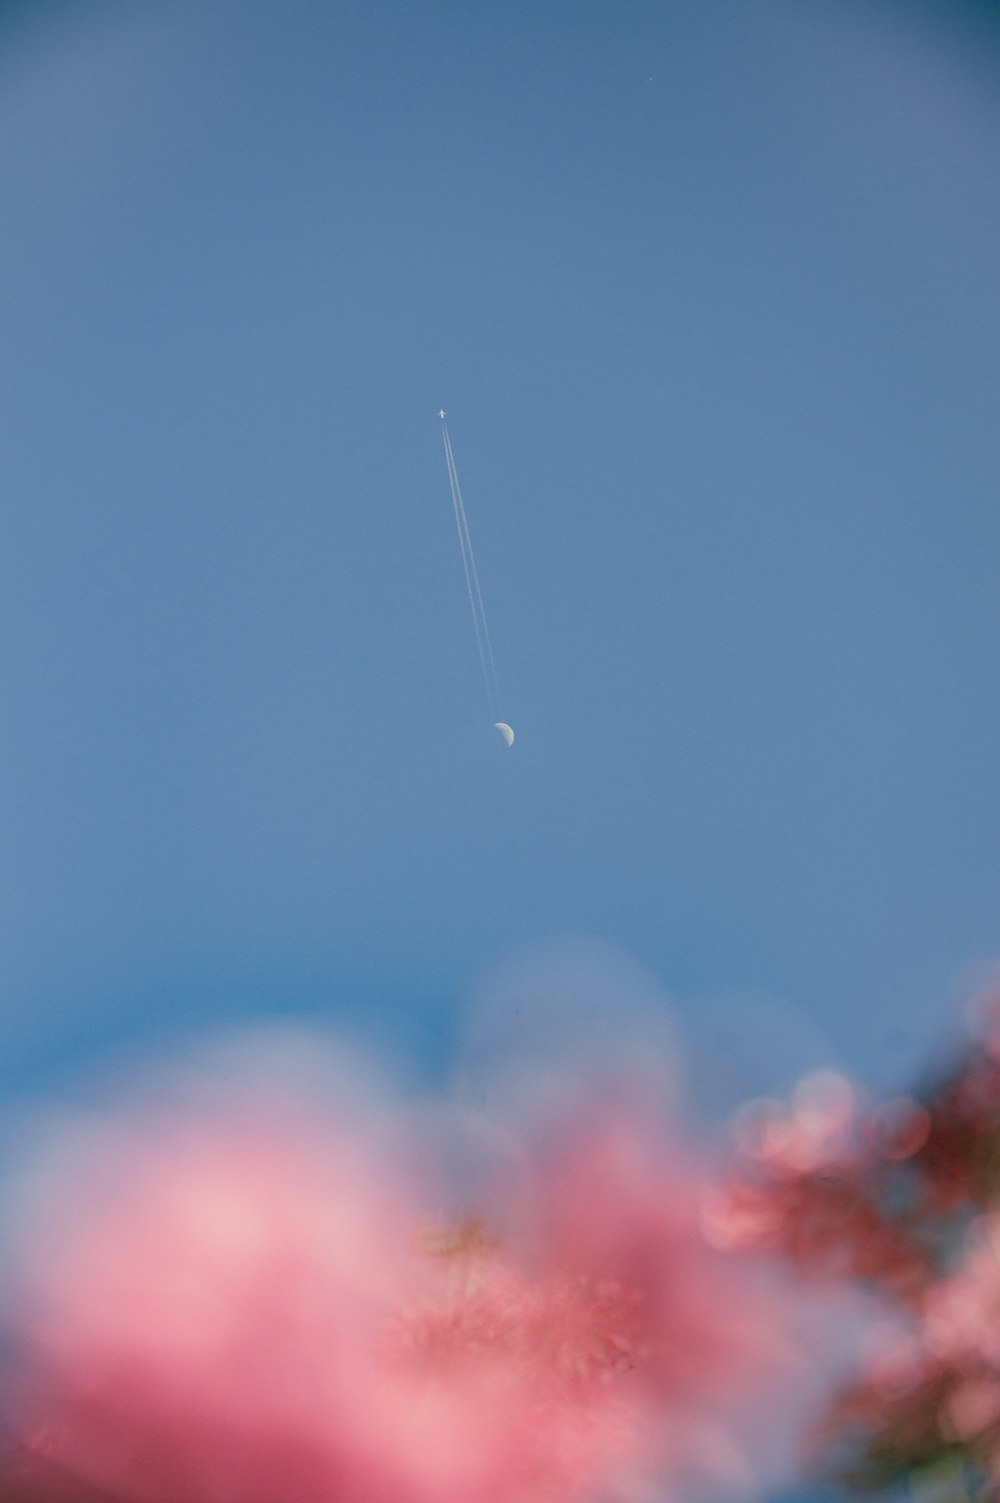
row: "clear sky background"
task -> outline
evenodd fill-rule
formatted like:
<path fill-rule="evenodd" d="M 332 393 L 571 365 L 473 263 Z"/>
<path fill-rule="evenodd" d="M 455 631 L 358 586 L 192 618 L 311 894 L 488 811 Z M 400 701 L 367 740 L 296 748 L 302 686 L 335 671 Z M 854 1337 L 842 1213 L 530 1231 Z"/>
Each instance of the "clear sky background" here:
<path fill-rule="evenodd" d="M 716 1094 L 782 1086 L 793 1070 L 835 1061 L 874 1084 L 898 1083 L 954 1032 L 970 977 L 1000 951 L 1000 32 L 990 7 L 814 0 L 561 0 L 484 4 L 301 0 L 34 4 L 0 9 L 0 388 L 4 418 L 0 571 L 0 1084 L 46 1081 L 107 1043 L 276 1013 L 346 1019 L 432 1063 L 483 989 L 508 995 L 514 1043 L 552 975 L 589 977 L 612 1010 L 616 982 L 666 997 L 707 1101 L 735 1049 L 745 1073 Z M 447 408 L 515 747 L 506 754 L 491 726 L 468 613 L 436 412 Z"/>

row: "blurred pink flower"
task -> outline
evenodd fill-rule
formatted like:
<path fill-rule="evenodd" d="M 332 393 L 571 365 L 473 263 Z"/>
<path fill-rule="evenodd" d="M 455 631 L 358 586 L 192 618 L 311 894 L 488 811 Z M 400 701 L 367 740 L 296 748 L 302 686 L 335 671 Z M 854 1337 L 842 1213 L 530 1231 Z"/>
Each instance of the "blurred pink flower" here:
<path fill-rule="evenodd" d="M 214 1120 L 177 1122 L 144 1135 L 137 1126 L 105 1146 L 104 1163 L 89 1172 L 88 1192 L 64 1226 L 51 1219 L 44 1243 L 31 1248 L 22 1321 L 30 1364 L 21 1375 L 14 1403 L 26 1423 L 26 1449 L 40 1460 L 120 1496 L 165 1503 L 233 1497 L 270 1503 L 277 1496 L 328 1498 L 334 1478 L 341 1498 L 398 1498 L 408 1477 L 383 1440 L 387 1403 L 376 1404 L 372 1354 L 390 1309 L 407 1287 L 407 1239 L 415 1208 L 392 1172 L 345 1133 Z"/>
<path fill-rule="evenodd" d="M 612 1106 L 558 1127 L 541 1146 L 529 1202 L 507 1208 L 512 1246 L 522 1255 L 535 1281 L 568 1280 L 612 1297 L 616 1326 L 602 1348 L 616 1375 L 614 1392 L 628 1405 L 636 1458 L 670 1492 L 674 1483 L 688 1493 L 697 1480 L 752 1491 L 759 1486 L 763 1450 L 780 1448 L 780 1420 L 767 1409 L 797 1361 L 788 1306 L 739 1259 L 710 1245 L 702 1228 L 705 1180 L 691 1152 L 653 1122 Z"/>
<path fill-rule="evenodd" d="M 910 1308 L 870 1330 L 858 1380 L 842 1393 L 824 1429 L 826 1439 L 836 1442 L 839 1433 L 867 1437 L 875 1452 L 919 1464 L 957 1444 L 984 1475 L 1000 1474 L 1000 1265 L 990 1238 L 996 1238 L 995 1218 L 982 1218 L 972 1231 L 970 1251 L 953 1271 L 930 1284 Z"/>
<path fill-rule="evenodd" d="M 944 1360 L 960 1366 L 972 1362 L 986 1364 L 1000 1379 L 1000 1217 L 979 1217 L 971 1231 L 968 1252 L 956 1269 L 929 1289 L 923 1302 L 923 1336 L 928 1349 Z"/>
<path fill-rule="evenodd" d="M 839 1283 L 857 1279 L 881 1286 L 900 1300 L 913 1302 L 932 1277 L 932 1264 L 927 1251 L 913 1235 L 912 1218 L 898 1215 L 887 1192 L 892 1175 L 925 1148 L 931 1133 L 930 1113 L 918 1103 L 902 1096 L 874 1109 L 866 1108 L 857 1090 L 838 1073 L 824 1069 L 802 1078 L 788 1107 L 774 1100 L 749 1104 L 736 1118 L 734 1137 L 737 1155 L 725 1191 L 715 1195 L 711 1209 L 712 1233 L 720 1246 L 755 1248 L 787 1257 L 798 1266 Z"/>
<path fill-rule="evenodd" d="M 81 1503 L 107 1496 L 136 1503 L 330 1503 L 567 1503 L 571 1499 L 633 1497 L 706 1477 L 753 1490 L 754 1470 L 740 1441 L 737 1415 L 788 1362 L 780 1318 L 732 1259 L 707 1246 L 698 1217 L 699 1179 L 680 1150 L 620 1111 L 564 1124 L 547 1135 L 530 1171 L 521 1156 L 490 1189 L 492 1218 L 427 1222 L 426 1209 L 445 1200 L 444 1187 L 415 1180 L 365 1123 L 312 1117 L 289 1106 L 284 1112 L 195 1112 L 130 1123 L 99 1135 L 98 1149 L 50 1187 L 42 1232 L 25 1246 L 19 1298 L 22 1353 L 7 1405 L 22 1435 L 17 1477 L 8 1477 L 9 1495 Z"/>

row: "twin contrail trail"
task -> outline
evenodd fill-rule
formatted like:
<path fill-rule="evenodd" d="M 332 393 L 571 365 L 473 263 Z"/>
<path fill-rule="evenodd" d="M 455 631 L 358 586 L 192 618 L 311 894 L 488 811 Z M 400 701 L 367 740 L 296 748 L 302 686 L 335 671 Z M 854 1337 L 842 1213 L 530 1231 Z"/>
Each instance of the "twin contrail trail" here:
<path fill-rule="evenodd" d="M 469 601 L 482 673 L 494 722 L 509 746 L 513 740 L 513 732 L 503 721 L 499 686 L 483 598 L 463 500 L 443 409 L 439 414 L 442 421 L 442 432 L 452 499 Z"/>

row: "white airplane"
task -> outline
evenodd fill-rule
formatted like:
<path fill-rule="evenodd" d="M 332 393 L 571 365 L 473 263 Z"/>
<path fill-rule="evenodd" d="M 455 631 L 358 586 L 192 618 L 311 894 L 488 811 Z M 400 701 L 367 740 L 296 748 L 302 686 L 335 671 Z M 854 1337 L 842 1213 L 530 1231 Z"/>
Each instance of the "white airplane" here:
<path fill-rule="evenodd" d="M 439 412 L 439 418 L 444 419 L 446 415 L 445 411 L 442 408 Z"/>

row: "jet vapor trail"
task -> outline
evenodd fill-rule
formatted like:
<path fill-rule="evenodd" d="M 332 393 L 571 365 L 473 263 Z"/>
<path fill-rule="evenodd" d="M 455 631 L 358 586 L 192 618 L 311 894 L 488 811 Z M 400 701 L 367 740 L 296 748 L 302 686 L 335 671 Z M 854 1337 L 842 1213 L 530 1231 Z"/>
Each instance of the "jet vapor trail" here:
<path fill-rule="evenodd" d="M 442 431 L 452 498 L 470 606 L 482 671 L 492 714 L 496 723 L 502 721 L 502 714 L 499 687 L 483 599 L 463 501 L 447 427 L 444 421 L 445 413 L 441 411 Z"/>

